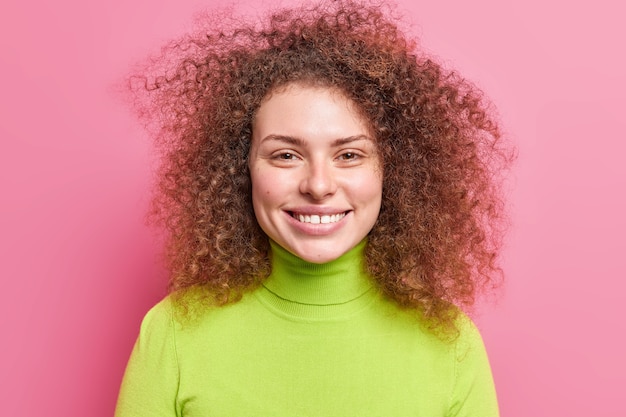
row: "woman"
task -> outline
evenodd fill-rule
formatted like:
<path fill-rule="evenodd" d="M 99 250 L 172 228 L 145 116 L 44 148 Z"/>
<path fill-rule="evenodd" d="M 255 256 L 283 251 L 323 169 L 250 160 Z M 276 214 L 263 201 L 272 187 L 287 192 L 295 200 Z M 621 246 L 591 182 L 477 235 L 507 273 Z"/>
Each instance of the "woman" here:
<path fill-rule="evenodd" d="M 175 65 L 163 76 L 141 78 L 148 99 L 137 101 L 139 111 L 153 125 L 165 153 L 154 213 L 167 229 L 171 294 L 146 315 L 125 375 L 116 412 L 116 416 L 494 416 L 499 413 L 487 357 L 478 331 L 458 307 L 470 307 L 478 291 L 489 286 L 500 275 L 496 262 L 502 213 L 495 174 L 509 160 L 500 144 L 498 126 L 490 117 L 479 93 L 466 82 L 422 55 L 378 6 L 340 1 L 274 13 L 264 25 L 231 24 L 215 17 L 207 31 L 172 44 L 157 62 Z"/>

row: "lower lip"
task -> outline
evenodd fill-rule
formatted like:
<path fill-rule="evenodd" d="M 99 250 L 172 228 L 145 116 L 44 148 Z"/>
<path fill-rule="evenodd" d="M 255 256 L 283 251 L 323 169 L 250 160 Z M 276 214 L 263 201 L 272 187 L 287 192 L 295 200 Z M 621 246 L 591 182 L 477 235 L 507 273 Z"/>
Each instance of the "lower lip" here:
<path fill-rule="evenodd" d="M 338 230 L 344 226 L 345 222 L 352 213 L 352 211 L 348 211 L 344 217 L 340 220 L 333 223 L 317 224 L 301 222 L 293 217 L 289 212 L 284 212 L 288 218 L 288 222 L 296 229 L 301 233 L 313 236 L 323 236 L 328 235 L 334 233 Z"/>

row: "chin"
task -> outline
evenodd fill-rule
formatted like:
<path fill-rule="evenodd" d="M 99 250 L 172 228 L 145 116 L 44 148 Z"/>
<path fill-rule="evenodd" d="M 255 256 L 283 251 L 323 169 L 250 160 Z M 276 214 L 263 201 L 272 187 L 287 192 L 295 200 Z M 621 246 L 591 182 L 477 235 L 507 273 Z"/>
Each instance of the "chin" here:
<path fill-rule="evenodd" d="M 345 250 L 337 249 L 330 251 L 327 249 L 334 246 L 331 244 L 325 244 L 323 248 L 318 248 L 317 250 L 314 248 L 310 248 L 299 250 L 290 250 L 294 255 L 305 261 L 318 264 L 322 264 L 330 262 L 336 260 L 350 250 L 352 248 L 348 248 Z"/>

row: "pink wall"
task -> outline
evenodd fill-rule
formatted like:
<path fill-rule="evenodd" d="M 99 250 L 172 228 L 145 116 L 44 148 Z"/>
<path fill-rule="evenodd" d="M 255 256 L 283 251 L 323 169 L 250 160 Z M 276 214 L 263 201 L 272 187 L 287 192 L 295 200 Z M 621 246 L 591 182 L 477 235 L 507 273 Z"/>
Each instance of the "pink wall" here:
<path fill-rule="evenodd" d="M 0 295 L 0 401 L 3 416 L 111 416 L 118 387 L 142 314 L 163 295 L 164 280 L 152 262 L 152 238 L 141 223 L 151 165 L 150 142 L 110 91 L 110 86 L 139 58 L 188 27 L 202 2 L 151 0 L 92 2 L 65 0 L 38 3 L 4 0 L 0 6 L 0 201 L 0 274 L 3 280 Z M 616 1 L 573 2 L 564 0 L 512 2 L 487 1 L 402 1 L 425 45 L 482 87 L 498 106 L 509 134 L 519 147 L 520 157 L 512 177 L 510 195 L 514 218 L 506 255 L 508 282 L 496 305 L 486 305 L 479 320 L 491 356 L 503 416 L 625 416 L 626 403 L 619 399 L 626 384 L 625 325 L 622 320 L 626 272 L 623 237 L 626 230 L 625 117 L 626 101 L 623 15 Z"/>

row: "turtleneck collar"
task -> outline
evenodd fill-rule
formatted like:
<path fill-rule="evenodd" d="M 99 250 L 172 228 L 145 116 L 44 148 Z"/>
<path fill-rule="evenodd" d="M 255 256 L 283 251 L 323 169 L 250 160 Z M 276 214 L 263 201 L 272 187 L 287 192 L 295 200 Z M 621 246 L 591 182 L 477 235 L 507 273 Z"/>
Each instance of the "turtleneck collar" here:
<path fill-rule="evenodd" d="M 359 309 L 372 299 L 365 295 L 373 293 L 372 289 L 373 285 L 363 268 L 363 255 L 366 244 L 364 240 L 344 255 L 328 263 L 318 264 L 307 262 L 290 253 L 275 242 L 270 241 L 272 270 L 259 295 L 261 301 L 274 310 L 293 317 L 324 319 L 352 312 Z"/>

